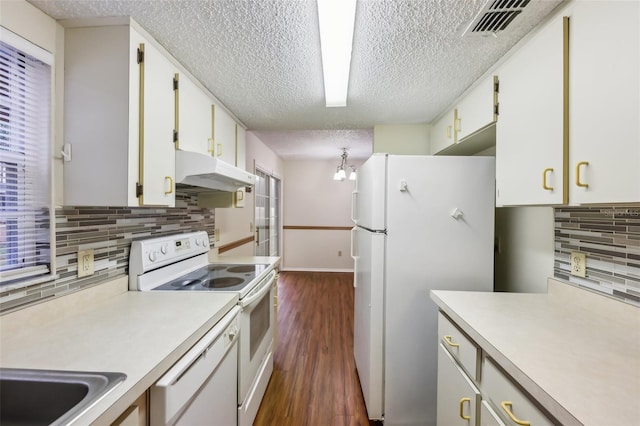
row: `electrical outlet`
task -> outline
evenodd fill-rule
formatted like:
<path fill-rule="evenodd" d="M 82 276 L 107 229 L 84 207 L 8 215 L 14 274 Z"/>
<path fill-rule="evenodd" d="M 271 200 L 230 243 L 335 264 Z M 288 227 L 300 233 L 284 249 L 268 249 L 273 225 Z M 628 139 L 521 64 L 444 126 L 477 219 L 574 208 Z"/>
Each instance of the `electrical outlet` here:
<path fill-rule="evenodd" d="M 85 250 L 78 251 L 78 277 L 82 277 L 92 275 L 94 274 L 94 249 L 87 249 Z"/>
<path fill-rule="evenodd" d="M 586 257 L 585 253 L 579 252 L 571 252 L 571 274 L 577 276 L 586 277 Z"/>

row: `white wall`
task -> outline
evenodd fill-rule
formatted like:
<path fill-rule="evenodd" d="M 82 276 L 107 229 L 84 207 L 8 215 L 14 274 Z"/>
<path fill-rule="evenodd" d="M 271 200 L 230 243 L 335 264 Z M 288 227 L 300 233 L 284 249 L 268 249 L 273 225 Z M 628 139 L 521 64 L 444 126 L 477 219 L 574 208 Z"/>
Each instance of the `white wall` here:
<path fill-rule="evenodd" d="M 216 233 L 220 240 L 215 242 L 217 247 L 254 236 L 255 228 L 254 193 L 248 193 L 244 207 L 235 209 L 216 209 L 215 213 Z M 283 177 L 283 161 L 255 135 L 249 131 L 246 137 L 246 169 L 255 174 L 256 165 L 277 177 Z M 253 256 L 255 249 L 255 242 L 250 242 L 223 253 L 222 256 Z"/>
<path fill-rule="evenodd" d="M 399 124 L 395 125 L 378 125 L 374 126 L 373 152 L 406 155 L 426 155 L 430 154 L 430 130 L 431 126 L 428 124 Z"/>
<path fill-rule="evenodd" d="M 554 261 L 554 220 L 553 207 L 505 207 L 496 209 L 496 236 L 499 248 L 495 258 L 495 291 L 542 293 L 547 292 L 547 277 L 553 277 Z"/>
<path fill-rule="evenodd" d="M 335 160 L 305 161 L 285 161 L 284 205 L 284 245 L 283 270 L 341 271 L 353 271 L 353 261 L 350 256 L 351 199 L 354 183 L 348 180 L 335 182 L 332 178 L 339 161 L 337 156 Z M 316 229 L 285 229 L 292 226 L 312 227 Z M 357 167 L 361 166 L 362 162 L 348 161 Z M 345 229 L 326 229 L 331 227 Z"/>

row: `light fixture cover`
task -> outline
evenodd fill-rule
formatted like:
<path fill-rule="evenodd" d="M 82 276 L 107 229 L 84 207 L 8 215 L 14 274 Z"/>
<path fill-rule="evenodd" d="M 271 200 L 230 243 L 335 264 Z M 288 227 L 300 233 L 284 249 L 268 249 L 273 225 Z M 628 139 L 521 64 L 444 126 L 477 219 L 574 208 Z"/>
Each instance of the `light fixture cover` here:
<path fill-rule="evenodd" d="M 317 0 L 318 12 L 325 94 L 326 107 L 342 107 L 346 106 L 354 28 L 355 22 L 356 0 Z"/>

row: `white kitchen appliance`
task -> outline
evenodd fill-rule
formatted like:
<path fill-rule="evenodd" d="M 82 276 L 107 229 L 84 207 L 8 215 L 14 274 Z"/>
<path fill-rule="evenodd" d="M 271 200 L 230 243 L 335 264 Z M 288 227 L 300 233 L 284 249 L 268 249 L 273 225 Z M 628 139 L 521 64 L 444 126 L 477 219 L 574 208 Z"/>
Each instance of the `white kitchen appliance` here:
<path fill-rule="evenodd" d="M 129 288 L 136 291 L 217 292 L 233 292 L 239 295 L 239 323 L 236 406 L 238 426 L 250 426 L 253 422 L 273 370 L 272 346 L 275 326 L 274 298 L 276 273 L 272 265 L 259 263 L 237 264 L 209 263 L 208 254 L 210 247 L 209 239 L 206 232 L 191 233 L 134 241 L 131 245 L 129 275 Z M 205 421 L 201 424 L 212 424 Z"/>
<path fill-rule="evenodd" d="M 369 418 L 373 420 L 384 420 L 385 425 L 436 425 L 437 351 L 437 307 L 428 297 L 431 289 L 493 291 L 495 161 L 494 157 L 459 157 L 374 154 L 359 170 L 353 197 L 352 218 L 356 225 L 352 231 L 352 256 L 354 260 L 354 355 Z"/>
<path fill-rule="evenodd" d="M 237 340 L 239 332 L 238 315 L 241 309 L 236 306 L 219 321 L 200 341 L 150 388 L 150 425 L 182 425 L 187 426 L 201 424 L 216 424 L 222 426 L 236 426 L 238 421 L 237 400 L 237 371 L 238 361 Z"/>

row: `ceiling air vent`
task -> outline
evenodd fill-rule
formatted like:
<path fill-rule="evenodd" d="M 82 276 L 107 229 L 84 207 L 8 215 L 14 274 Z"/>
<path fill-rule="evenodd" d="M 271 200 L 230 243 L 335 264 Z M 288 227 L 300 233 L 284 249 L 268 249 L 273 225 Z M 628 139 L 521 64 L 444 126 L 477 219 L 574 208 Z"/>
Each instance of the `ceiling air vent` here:
<path fill-rule="evenodd" d="M 523 10 L 530 0 L 489 0 L 464 31 L 462 36 L 477 35 L 487 36 L 488 35 L 495 35 L 506 28 Z"/>

